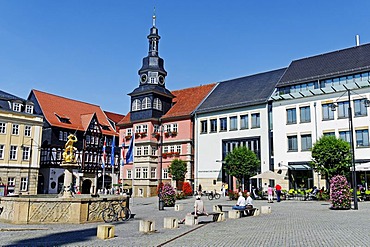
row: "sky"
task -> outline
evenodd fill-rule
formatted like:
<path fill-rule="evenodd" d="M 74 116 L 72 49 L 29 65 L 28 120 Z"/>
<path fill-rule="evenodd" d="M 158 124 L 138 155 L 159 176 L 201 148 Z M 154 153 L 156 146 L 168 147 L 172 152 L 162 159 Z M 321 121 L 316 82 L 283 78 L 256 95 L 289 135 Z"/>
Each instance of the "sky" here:
<path fill-rule="evenodd" d="M 165 60 L 165 68 L 168 73 L 165 86 L 170 90 L 174 90 L 208 84 L 286 67 L 294 60 L 355 46 L 355 36 L 360 34 L 360 44 L 370 43 L 370 0 L 349 1 L 341 0 L 321 1 L 277 0 L 254 1 L 240 0 L 228 1 L 206 0 L 62 0 L 0 0 L 0 90 L 26 99 L 32 89 L 98 105 L 104 110 L 126 115 L 130 109 L 130 98 L 127 94 L 139 86 L 138 71 L 141 67 L 143 58 L 148 55 L 148 43 L 147 36 L 152 25 L 152 18 L 154 7 L 157 18 L 156 23 L 161 39 L 159 43 L 159 56 Z"/>

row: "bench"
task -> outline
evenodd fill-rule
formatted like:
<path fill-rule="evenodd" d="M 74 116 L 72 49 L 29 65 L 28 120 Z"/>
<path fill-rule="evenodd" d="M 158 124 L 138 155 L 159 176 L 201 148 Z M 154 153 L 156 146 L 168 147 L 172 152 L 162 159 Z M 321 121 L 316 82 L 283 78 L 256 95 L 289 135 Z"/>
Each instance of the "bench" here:
<path fill-rule="evenodd" d="M 204 216 L 211 216 L 213 217 L 213 222 L 217 222 L 220 216 L 221 212 L 212 212 L 208 213 L 208 215 L 206 214 L 194 215 L 195 218 L 198 218 Z"/>
<path fill-rule="evenodd" d="M 248 208 L 244 210 L 237 210 L 235 211 L 239 211 L 242 217 L 245 216 L 253 216 L 257 208 L 248 209 Z M 228 207 L 232 207 L 235 205 L 225 204 L 218 204 L 220 205 L 216 205 L 215 211 L 223 212 L 227 212 L 225 211 L 227 210 L 223 211 L 223 208 Z"/>

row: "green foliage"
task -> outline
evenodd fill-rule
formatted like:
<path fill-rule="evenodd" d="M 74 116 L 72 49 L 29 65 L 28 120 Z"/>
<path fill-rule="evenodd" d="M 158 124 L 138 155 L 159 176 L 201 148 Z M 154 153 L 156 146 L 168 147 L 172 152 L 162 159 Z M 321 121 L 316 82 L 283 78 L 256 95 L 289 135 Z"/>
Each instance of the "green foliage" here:
<path fill-rule="evenodd" d="M 243 177 L 247 179 L 256 174 L 258 166 L 261 164 L 257 157 L 255 153 L 244 146 L 234 148 L 232 152 L 228 153 L 225 159 L 225 165 L 224 167 L 226 172 L 230 175 L 236 177 L 239 181 L 241 183 Z"/>
<path fill-rule="evenodd" d="M 174 159 L 171 163 L 169 167 L 169 172 L 174 180 L 177 181 L 183 181 L 187 172 L 186 162 L 182 160 L 178 159 Z"/>
<path fill-rule="evenodd" d="M 334 136 L 323 136 L 313 145 L 312 152 L 312 159 L 311 166 L 315 171 L 325 175 L 328 181 L 332 176 L 340 174 L 345 176 L 349 171 L 351 165 L 351 161 L 352 157 L 350 145 L 349 143 L 341 139 L 339 139 Z"/>

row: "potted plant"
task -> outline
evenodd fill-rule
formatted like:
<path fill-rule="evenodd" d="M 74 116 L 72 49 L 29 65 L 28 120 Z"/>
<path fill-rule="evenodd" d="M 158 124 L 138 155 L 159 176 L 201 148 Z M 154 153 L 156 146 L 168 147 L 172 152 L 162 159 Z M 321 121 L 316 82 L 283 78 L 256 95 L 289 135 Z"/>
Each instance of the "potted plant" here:
<path fill-rule="evenodd" d="M 173 187 L 168 183 L 164 184 L 160 192 L 160 196 L 162 199 L 164 203 L 164 206 L 168 207 L 172 207 L 175 205 L 176 197 L 176 193 Z"/>
<path fill-rule="evenodd" d="M 338 175 L 331 178 L 330 183 L 330 199 L 332 203 L 330 209 L 350 209 L 351 203 L 351 201 L 350 188 L 346 178 L 344 176 Z"/>

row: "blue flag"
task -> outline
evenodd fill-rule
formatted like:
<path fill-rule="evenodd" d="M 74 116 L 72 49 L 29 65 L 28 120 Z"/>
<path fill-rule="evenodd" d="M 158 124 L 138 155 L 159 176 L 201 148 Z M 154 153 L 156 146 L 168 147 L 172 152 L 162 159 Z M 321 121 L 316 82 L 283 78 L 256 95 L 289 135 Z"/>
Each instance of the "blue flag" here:
<path fill-rule="evenodd" d="M 134 157 L 134 143 L 135 135 L 132 135 L 132 136 L 128 150 L 126 154 L 126 164 L 133 163 Z"/>
<path fill-rule="evenodd" d="M 111 151 L 111 165 L 114 166 L 115 162 L 115 156 L 114 152 L 115 148 L 115 136 L 113 136 L 112 146 Z"/>
<path fill-rule="evenodd" d="M 103 170 L 105 168 L 106 154 L 106 137 L 104 139 L 103 150 L 102 165 Z"/>

